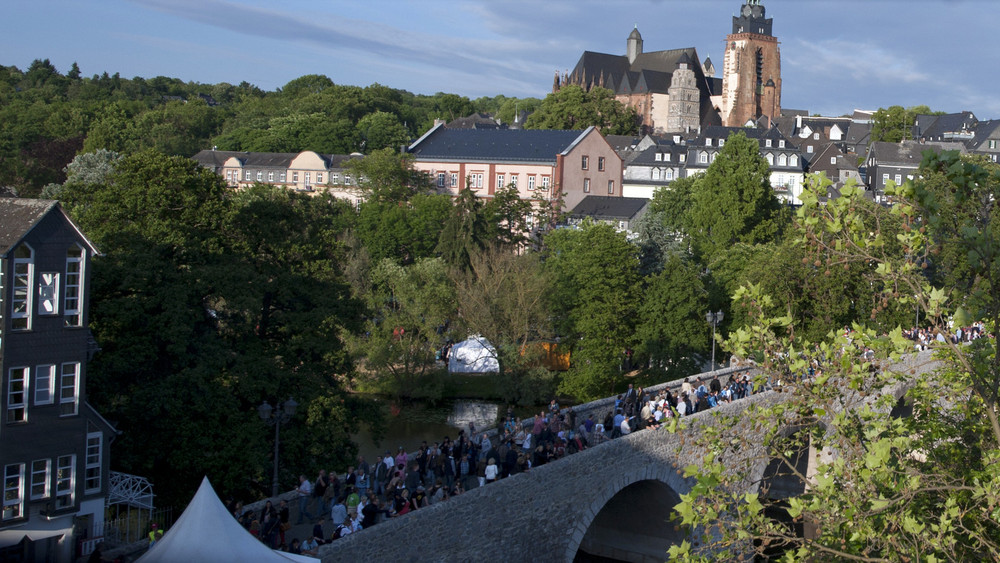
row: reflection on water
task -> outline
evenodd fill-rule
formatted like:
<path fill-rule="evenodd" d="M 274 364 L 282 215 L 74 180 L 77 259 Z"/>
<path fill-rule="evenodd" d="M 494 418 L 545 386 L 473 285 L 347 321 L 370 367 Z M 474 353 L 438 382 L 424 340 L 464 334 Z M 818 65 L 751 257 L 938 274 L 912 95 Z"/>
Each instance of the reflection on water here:
<path fill-rule="evenodd" d="M 416 449 L 423 440 L 431 444 L 442 441 L 444 435 L 454 439 L 457 435 L 459 429 L 467 429 L 470 421 L 474 422 L 476 428 L 486 428 L 495 426 L 500 408 L 498 404 L 479 401 L 459 401 L 447 402 L 431 405 L 424 403 L 413 403 L 397 404 L 383 398 L 375 398 L 385 409 L 387 426 L 381 441 L 376 441 L 367 426 L 362 428 L 352 437 L 358 444 L 360 453 L 370 460 L 389 449 L 394 455 L 399 446 L 410 452 Z"/>

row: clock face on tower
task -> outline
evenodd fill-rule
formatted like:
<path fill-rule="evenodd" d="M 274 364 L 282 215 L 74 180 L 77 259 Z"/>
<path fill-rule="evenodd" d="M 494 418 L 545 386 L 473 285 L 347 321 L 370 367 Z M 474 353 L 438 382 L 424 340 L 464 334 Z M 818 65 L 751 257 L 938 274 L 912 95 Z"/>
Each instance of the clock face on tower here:
<path fill-rule="evenodd" d="M 745 17 L 750 17 L 751 15 L 752 10 L 750 6 L 748 4 L 744 4 L 742 8 L 742 15 Z"/>

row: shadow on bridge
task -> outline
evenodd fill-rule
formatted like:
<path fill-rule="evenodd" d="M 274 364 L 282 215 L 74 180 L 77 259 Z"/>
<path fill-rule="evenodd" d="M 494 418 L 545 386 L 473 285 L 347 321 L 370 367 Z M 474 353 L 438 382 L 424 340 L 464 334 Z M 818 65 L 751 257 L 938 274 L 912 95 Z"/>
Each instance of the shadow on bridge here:
<path fill-rule="evenodd" d="M 574 561 L 581 563 L 616 561 L 625 561 L 637 563 L 662 562 L 669 547 L 688 538 L 686 533 L 670 519 L 675 507 L 680 501 L 679 495 L 669 486 L 657 479 L 639 481 L 625 487 L 607 502 L 591 523 L 579 547 Z"/>

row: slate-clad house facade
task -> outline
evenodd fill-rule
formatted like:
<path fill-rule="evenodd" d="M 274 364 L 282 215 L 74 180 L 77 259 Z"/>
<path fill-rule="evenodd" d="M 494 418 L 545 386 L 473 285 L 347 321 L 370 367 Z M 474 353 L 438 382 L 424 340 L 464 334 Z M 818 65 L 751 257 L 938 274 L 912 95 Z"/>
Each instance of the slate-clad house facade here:
<path fill-rule="evenodd" d="M 621 197 L 623 165 L 621 158 L 594 127 L 583 130 L 448 129 L 438 124 L 407 149 L 414 157 L 414 169 L 428 174 L 439 191 L 457 196 L 462 189 L 473 189 L 480 197 L 491 197 L 497 189 L 510 185 L 516 187 L 521 198 L 544 203 L 557 201 L 561 196 L 564 210 L 573 209 L 587 194 Z"/>
<path fill-rule="evenodd" d="M 766 130 L 751 128 L 726 127 L 715 127 L 705 128 L 701 135 L 689 142 L 687 148 L 688 152 L 686 172 L 687 176 L 703 173 L 713 161 L 724 145 L 729 136 L 741 131 L 749 138 L 758 141 L 761 155 L 766 160 L 771 172 L 771 184 L 776 194 L 783 202 L 798 205 L 805 173 L 805 167 L 798 147 L 783 136 L 776 126 Z"/>
<path fill-rule="evenodd" d="M 103 520 L 108 481 L 109 446 L 115 430 L 85 401 L 86 369 L 89 356 L 97 350 L 87 325 L 91 261 L 98 251 L 67 216 L 56 201 L 0 198 L 0 417 L 0 468 L 3 472 L 3 506 L 0 521 L 0 561 L 72 561 L 78 542 L 91 535 Z"/>

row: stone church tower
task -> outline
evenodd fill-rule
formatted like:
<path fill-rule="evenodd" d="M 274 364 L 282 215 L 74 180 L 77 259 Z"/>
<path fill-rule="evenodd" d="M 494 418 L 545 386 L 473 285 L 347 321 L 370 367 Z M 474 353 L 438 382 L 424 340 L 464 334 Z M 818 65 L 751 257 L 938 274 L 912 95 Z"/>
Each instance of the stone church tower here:
<path fill-rule="evenodd" d="M 720 110 L 723 126 L 741 126 L 765 116 L 769 125 L 780 113 L 781 87 L 780 64 L 780 52 L 777 39 L 772 35 L 772 19 L 765 18 L 765 9 L 760 0 L 746 0 L 738 17 L 733 17 L 733 32 L 727 36 L 722 73 L 723 86 Z"/>
<path fill-rule="evenodd" d="M 666 132 L 681 132 L 696 131 L 700 129 L 701 122 L 700 115 L 700 93 L 696 80 L 696 76 L 692 66 L 699 63 L 690 59 L 687 53 L 683 53 L 677 62 L 668 91 L 669 103 Z"/>

